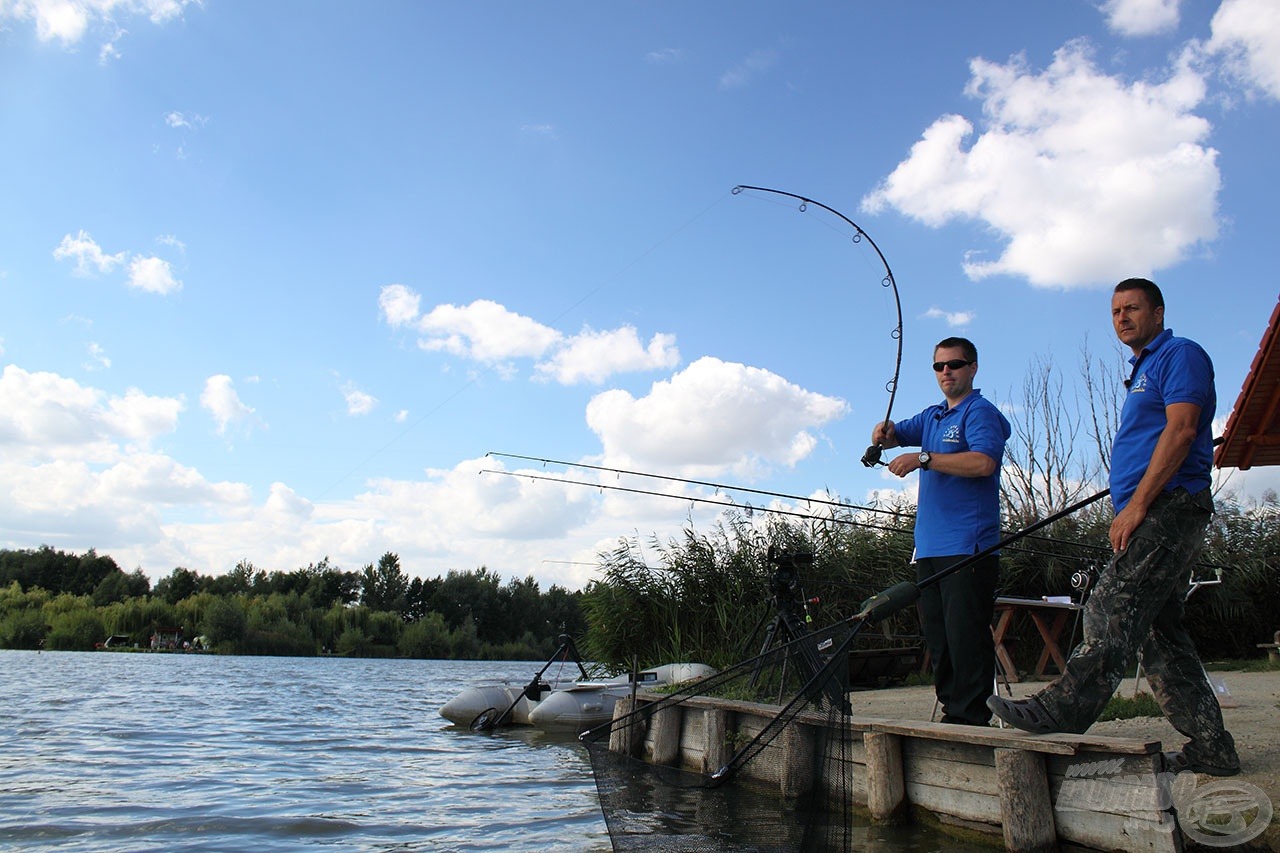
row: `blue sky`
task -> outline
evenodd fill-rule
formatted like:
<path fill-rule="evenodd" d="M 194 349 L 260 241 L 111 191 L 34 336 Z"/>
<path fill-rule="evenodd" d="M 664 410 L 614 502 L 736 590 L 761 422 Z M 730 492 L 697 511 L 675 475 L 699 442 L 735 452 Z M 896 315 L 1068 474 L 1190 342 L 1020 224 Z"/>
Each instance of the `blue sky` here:
<path fill-rule="evenodd" d="M 1022 384 L 1037 359 L 1053 361 L 1072 387 L 1083 347 L 1110 356 L 1109 289 L 1123 277 L 1149 275 L 1166 291 L 1168 326 L 1203 343 L 1216 363 L 1220 424 L 1227 419 L 1277 298 L 1273 195 L 1280 184 L 1280 12 L 1271 0 L 1086 2 L 951 4 L 235 2 L 173 0 L 0 0 L 0 548 L 95 549 L 158 580 L 178 565 L 216 575 L 247 559 L 263 570 L 292 570 L 324 558 L 352 571 L 393 550 L 412 576 L 478 568 L 577 588 L 591 579 L 593 557 L 626 536 L 666 538 L 692 519 L 705 529 L 714 509 L 479 471 L 560 471 L 484 455 L 498 450 L 806 494 L 829 490 L 851 500 L 915 485 L 858 463 L 888 400 L 897 318 L 875 254 L 832 215 L 733 187 L 756 184 L 812 197 L 855 220 L 884 252 L 901 291 L 904 357 L 893 416 L 904 417 L 941 398 L 930 367 L 933 343 L 953 333 L 972 337 L 981 352 L 977 385 L 1016 417 Z M 1280 483 L 1263 469 L 1234 474 L 1227 486 L 1248 497 Z M 676 491 L 679 487 L 607 475 L 605 483 Z"/>

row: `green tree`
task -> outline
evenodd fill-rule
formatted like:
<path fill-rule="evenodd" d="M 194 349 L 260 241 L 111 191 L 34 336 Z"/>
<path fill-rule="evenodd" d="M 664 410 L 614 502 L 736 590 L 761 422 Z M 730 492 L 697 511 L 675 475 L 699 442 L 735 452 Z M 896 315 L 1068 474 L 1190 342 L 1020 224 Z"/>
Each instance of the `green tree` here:
<path fill-rule="evenodd" d="M 211 645 L 236 644 L 244 638 L 249 623 L 241 600 L 231 597 L 219 597 L 207 608 L 202 633 L 209 638 Z"/>
<path fill-rule="evenodd" d="M 360 602 L 374 610 L 403 613 L 408 607 L 407 595 L 409 580 L 401 567 L 398 555 L 387 551 L 379 560 L 376 567 L 371 564 L 365 566 L 361 580 L 362 593 Z"/>
<path fill-rule="evenodd" d="M 428 613 L 405 627 L 399 641 L 399 652 L 402 657 L 421 659 L 445 659 L 449 657 L 451 647 L 448 627 L 440 613 Z"/>

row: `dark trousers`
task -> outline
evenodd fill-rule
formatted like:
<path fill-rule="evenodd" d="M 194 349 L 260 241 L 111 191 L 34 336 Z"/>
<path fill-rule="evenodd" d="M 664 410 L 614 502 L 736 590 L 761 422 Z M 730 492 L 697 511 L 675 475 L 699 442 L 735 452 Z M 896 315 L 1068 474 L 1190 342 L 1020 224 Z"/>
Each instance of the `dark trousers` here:
<path fill-rule="evenodd" d="M 1083 642 L 1071 653 L 1063 675 L 1037 696 L 1064 732 L 1084 732 L 1094 723 L 1116 689 L 1139 649 L 1153 694 L 1171 724 L 1191 741 L 1183 750 L 1193 759 L 1228 767 L 1237 761 L 1233 737 L 1225 730 L 1219 705 L 1183 621 L 1184 603 L 1213 507 L 1209 488 L 1193 495 L 1179 488 L 1158 497 L 1131 538 L 1128 549 L 1115 555 L 1101 574 L 1083 610 Z"/>
<path fill-rule="evenodd" d="M 935 691 L 943 710 L 942 722 L 976 725 L 988 725 L 991 714 L 985 703 L 994 688 L 995 654 L 991 627 L 999 568 L 999 556 L 992 555 L 923 588 L 920 600 L 923 628 L 934 671 Z M 921 582 L 970 555 L 922 558 L 917 561 L 917 582 Z"/>

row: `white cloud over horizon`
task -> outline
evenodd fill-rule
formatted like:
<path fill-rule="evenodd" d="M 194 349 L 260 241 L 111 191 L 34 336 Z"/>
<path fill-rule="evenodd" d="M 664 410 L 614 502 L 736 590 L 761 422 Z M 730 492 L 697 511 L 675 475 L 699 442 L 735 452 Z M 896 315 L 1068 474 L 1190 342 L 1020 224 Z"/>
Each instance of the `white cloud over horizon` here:
<path fill-rule="evenodd" d="M 743 475 L 759 464 L 793 465 L 808 455 L 818 443 L 812 431 L 849 412 L 846 401 L 804 390 L 769 371 L 705 356 L 668 379 L 654 382 L 647 396 L 638 399 L 618 388 L 597 394 L 586 407 L 587 423 L 600 439 L 605 460 L 623 467 L 638 466 L 703 474 L 731 471 Z"/>

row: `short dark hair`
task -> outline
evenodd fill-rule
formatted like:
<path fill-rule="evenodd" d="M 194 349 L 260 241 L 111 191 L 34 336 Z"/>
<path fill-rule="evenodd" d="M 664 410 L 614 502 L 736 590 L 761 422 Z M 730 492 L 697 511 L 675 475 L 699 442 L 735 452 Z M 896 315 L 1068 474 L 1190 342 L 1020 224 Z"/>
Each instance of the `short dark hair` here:
<path fill-rule="evenodd" d="M 942 348 L 958 348 L 962 349 L 965 358 L 971 362 L 976 363 L 978 359 L 977 351 L 975 346 L 970 340 L 960 337 L 948 337 L 939 342 L 935 347 L 934 352 Z"/>
<path fill-rule="evenodd" d="M 1146 295 L 1149 302 L 1153 308 L 1163 308 L 1165 304 L 1161 290 L 1154 282 L 1144 278 L 1129 278 L 1117 283 L 1113 293 L 1119 293 L 1132 290 L 1142 290 Z"/>

